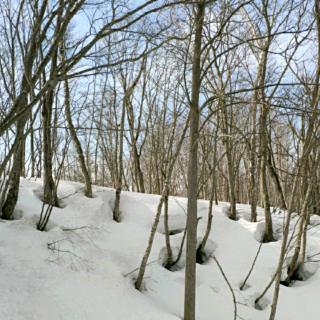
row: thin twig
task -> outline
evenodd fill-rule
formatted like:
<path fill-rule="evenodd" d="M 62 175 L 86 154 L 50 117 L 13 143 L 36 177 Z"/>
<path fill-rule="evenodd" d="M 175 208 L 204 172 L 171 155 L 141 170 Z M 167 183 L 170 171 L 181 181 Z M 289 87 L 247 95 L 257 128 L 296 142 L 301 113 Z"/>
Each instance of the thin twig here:
<path fill-rule="evenodd" d="M 246 284 L 246 283 L 250 276 L 253 270 L 259 254 L 263 244 L 263 242 L 261 242 L 259 246 L 256 254 L 250 269 L 244 281 L 240 287 L 240 290 L 243 290 Z"/>
<path fill-rule="evenodd" d="M 233 289 L 222 267 L 219 262 L 215 256 L 213 256 L 213 258 L 217 265 L 221 273 L 229 288 L 232 295 L 234 307 L 234 320 L 238 319 L 237 318 L 237 303 L 235 294 Z"/>

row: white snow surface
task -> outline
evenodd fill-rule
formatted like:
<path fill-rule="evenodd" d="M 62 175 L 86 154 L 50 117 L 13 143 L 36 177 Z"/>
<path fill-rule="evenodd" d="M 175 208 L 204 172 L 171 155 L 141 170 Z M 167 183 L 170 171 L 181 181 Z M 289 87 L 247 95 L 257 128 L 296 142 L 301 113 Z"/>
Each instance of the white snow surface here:
<path fill-rule="evenodd" d="M 58 192 L 65 208 L 54 208 L 47 232 L 36 231 L 36 225 L 42 206 L 39 196 L 43 182 L 21 179 L 20 196 L 16 210 L 17 221 L 0 221 L 0 320 L 126 320 L 168 320 L 183 319 L 184 277 L 184 266 L 175 272 L 169 271 L 161 265 L 161 254 L 165 245 L 163 221 L 161 218 L 144 280 L 144 289 L 141 293 L 134 288 L 133 281 L 145 249 L 158 202 L 159 196 L 129 192 L 122 192 L 121 199 L 122 223 L 112 221 L 112 208 L 115 190 L 94 186 L 94 198 L 88 199 L 83 195 L 81 183 L 61 181 Z M 249 270 L 258 248 L 263 230 L 263 211 L 259 208 L 258 223 L 249 222 L 250 209 L 248 205 L 237 205 L 239 221 L 229 220 L 225 214 L 228 203 L 221 203 L 213 208 L 213 223 L 210 238 L 213 253 L 221 265 L 236 294 L 238 319 L 253 320 L 267 320 L 269 316 L 273 287 L 268 292 L 263 302 L 265 309 L 259 310 L 254 309 L 254 301 L 269 282 L 275 272 L 281 243 L 281 234 L 284 214 L 280 212 L 273 213 L 274 227 L 280 240 L 263 245 L 255 267 L 244 291 L 239 288 Z M 197 266 L 197 320 L 231 320 L 235 317 L 231 292 L 212 257 L 207 263 Z M 320 320 L 319 304 L 320 276 L 317 262 L 309 262 L 308 267 L 313 275 L 306 281 L 298 282 L 290 288 L 281 286 L 277 315 L 277 320 Z M 173 248 L 179 248 L 186 219 L 186 198 L 171 197 L 169 201 L 169 228 L 175 232 L 170 237 Z M 315 255 L 320 251 L 320 228 L 317 223 L 320 219 L 313 217 L 308 240 L 308 256 Z M 198 205 L 199 224 L 198 237 L 202 238 L 206 227 L 208 202 L 199 200 Z M 292 229 L 297 221 L 297 216 L 292 223 Z M 314 261 L 320 256 L 314 256 Z"/>

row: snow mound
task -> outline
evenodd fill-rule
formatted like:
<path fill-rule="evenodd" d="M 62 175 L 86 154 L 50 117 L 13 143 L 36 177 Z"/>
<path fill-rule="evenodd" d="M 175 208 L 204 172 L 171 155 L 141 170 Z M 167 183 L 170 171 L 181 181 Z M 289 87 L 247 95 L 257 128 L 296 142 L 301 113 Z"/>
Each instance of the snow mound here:
<path fill-rule="evenodd" d="M 314 226 L 320 225 L 320 216 L 318 215 L 311 215 L 310 218 L 310 224 Z"/>
<path fill-rule="evenodd" d="M 160 220 L 144 277 L 145 291 L 139 292 L 134 287 L 130 275 L 135 277 L 146 247 L 160 196 L 128 192 L 122 192 L 120 208 L 123 216 L 122 223 L 115 223 L 112 219 L 112 210 L 115 190 L 94 186 L 95 198 L 86 198 L 81 191 L 82 184 L 61 181 L 58 191 L 59 198 L 63 198 L 66 207 L 53 209 L 47 232 L 39 232 L 36 228 L 42 205 L 36 190 L 42 190 L 42 181 L 21 179 L 20 197 L 17 206 L 17 212 L 23 213 L 19 220 L 0 221 L 0 320 L 88 320 L 124 320 L 176 320 L 183 319 L 186 242 L 183 247 L 175 272 L 171 272 L 162 266 L 167 260 L 163 215 Z M 264 231 L 263 210 L 258 208 L 258 223 L 249 223 L 250 205 L 236 204 L 240 219 L 234 222 L 227 217 L 229 204 L 221 202 L 213 207 L 213 220 L 211 232 L 205 248 L 206 263 L 197 264 L 197 320 L 207 320 L 211 319 L 226 320 L 233 319 L 234 310 L 233 299 L 228 286 L 213 256 L 217 259 L 235 294 L 239 319 L 258 320 L 268 320 L 273 291 L 272 286 L 257 307 L 254 302 L 273 277 L 277 265 L 281 241 L 263 244 L 254 268 L 247 282 L 246 290 L 240 291 L 239 284 L 243 282 L 251 267 Z M 276 320 L 319 320 L 318 297 L 320 278 L 318 257 L 320 233 L 319 216 L 311 216 L 311 226 L 309 231 L 307 245 L 308 260 L 305 265 L 304 275 L 308 281 L 298 281 L 289 288 L 282 285 Z M 169 218 L 170 240 L 174 259 L 178 256 L 184 234 L 187 200 L 183 198 L 169 197 Z M 200 219 L 198 223 L 198 247 L 202 241 L 207 225 L 208 201 L 200 200 L 198 206 Z M 272 214 L 275 235 L 281 235 L 285 213 Z M 292 220 L 290 230 L 292 234 L 299 216 Z M 305 297 L 301 308 L 301 297 Z"/>

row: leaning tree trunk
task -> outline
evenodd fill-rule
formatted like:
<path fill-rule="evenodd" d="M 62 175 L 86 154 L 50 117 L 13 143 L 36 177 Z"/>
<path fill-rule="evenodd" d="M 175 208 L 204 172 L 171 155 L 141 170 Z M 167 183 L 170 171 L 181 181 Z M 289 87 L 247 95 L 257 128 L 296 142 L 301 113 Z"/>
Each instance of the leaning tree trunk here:
<path fill-rule="evenodd" d="M 147 247 L 145 251 L 144 255 L 140 264 L 139 271 L 137 278 L 135 282 L 135 287 L 137 290 L 141 290 L 142 283 L 146 268 L 147 264 L 151 251 L 158 224 L 160 219 L 162 207 L 166 197 L 169 193 L 169 187 L 172 174 L 174 167 L 180 153 L 186 134 L 189 124 L 189 118 L 188 118 L 179 141 L 175 152 L 171 159 L 170 164 L 168 164 L 168 168 L 166 174 L 166 178 L 160 199 L 158 204 L 156 214 L 152 226 L 148 241 Z M 173 262 L 174 263 L 177 261 Z"/>
<path fill-rule="evenodd" d="M 93 194 L 92 189 L 92 183 L 90 175 L 86 165 L 84 156 L 81 144 L 77 136 L 77 134 L 74 126 L 72 120 L 70 106 L 70 92 L 69 87 L 68 80 L 65 80 L 64 83 L 65 105 L 65 113 L 71 138 L 76 150 L 82 173 L 84 178 L 85 184 L 85 192 L 84 192 L 86 197 L 92 198 Z"/>
<path fill-rule="evenodd" d="M 213 209 L 214 192 L 215 188 L 215 175 L 213 175 L 212 180 L 212 185 L 210 198 L 209 203 L 208 215 L 206 231 L 204 236 L 198 248 L 196 254 L 198 264 L 199 263 L 203 263 L 204 261 L 203 257 L 204 255 L 204 250 L 209 237 L 211 231 L 212 225 L 213 213 L 212 215 Z M 215 171 L 215 165 L 213 170 Z"/>
<path fill-rule="evenodd" d="M 25 139 L 24 134 L 24 130 L 27 118 L 23 118 L 18 121 L 17 125 L 16 134 L 17 144 L 15 150 L 12 167 L 9 176 L 9 187 L 5 201 L 2 208 L 2 214 L 1 219 L 12 219 L 14 211 L 18 198 L 20 182 L 20 177 L 22 169 L 24 157 L 23 153 L 25 149 L 24 147 Z M 21 103 L 21 107 L 27 104 L 27 96 L 26 99 L 23 99 L 20 101 L 26 103 L 24 104 Z"/>
<path fill-rule="evenodd" d="M 272 147 L 268 148 L 268 157 L 267 164 L 271 178 L 273 179 L 274 183 L 275 186 L 280 199 L 280 207 L 285 210 L 288 208 L 287 207 L 283 190 L 280 179 L 275 167 L 273 160 L 273 156 L 271 148 Z"/>

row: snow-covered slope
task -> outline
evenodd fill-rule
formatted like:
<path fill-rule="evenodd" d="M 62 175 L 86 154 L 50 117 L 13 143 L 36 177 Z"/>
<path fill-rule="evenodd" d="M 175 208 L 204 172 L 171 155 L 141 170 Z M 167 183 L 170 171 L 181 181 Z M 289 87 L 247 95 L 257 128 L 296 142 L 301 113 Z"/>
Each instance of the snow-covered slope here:
<path fill-rule="evenodd" d="M 136 274 L 133 270 L 138 267 L 146 246 L 159 196 L 124 192 L 121 199 L 122 223 L 112 222 L 112 207 L 114 191 L 108 188 L 94 187 L 94 199 L 85 198 L 81 191 L 81 184 L 62 181 L 59 188 L 59 197 L 63 199 L 64 208 L 54 208 L 47 232 L 38 232 L 35 227 L 41 208 L 41 202 L 38 198 L 41 181 L 22 180 L 20 197 L 17 210 L 18 221 L 0 221 L 0 320 L 100 320 L 113 319 L 166 320 L 183 319 L 184 269 L 172 272 L 162 267 L 158 257 L 165 244 L 162 221 L 160 223 L 144 280 L 145 289 L 142 293 L 134 289 L 133 278 Z M 268 320 L 273 287 L 264 299 L 265 310 L 255 310 L 254 301 L 269 282 L 275 270 L 279 252 L 280 241 L 264 244 L 246 290 L 240 291 L 239 287 L 249 270 L 258 248 L 263 222 L 253 223 L 248 222 L 249 206 L 238 205 L 240 220 L 230 221 L 224 213 L 227 207 L 227 203 L 220 203 L 214 210 L 213 226 L 210 238 L 215 245 L 214 255 L 219 261 L 235 292 L 239 319 L 254 320 Z M 197 320 L 233 320 L 234 307 L 231 293 L 215 261 L 211 259 L 205 264 L 197 266 Z M 316 272 L 311 278 L 292 287 L 281 287 L 277 320 L 320 320 L 318 304 L 320 284 L 320 273 Z M 173 246 L 180 244 L 186 217 L 185 212 L 186 198 L 171 198 L 169 204 L 170 228 L 175 231 L 171 238 Z M 320 227 L 314 227 L 309 233 L 309 254 L 320 252 Z M 206 226 L 208 201 L 198 201 L 200 221 L 198 229 L 199 238 L 203 235 Z M 273 216 L 279 235 L 283 214 Z M 315 272 L 318 263 L 310 263 Z M 262 221 L 262 210 L 258 217 Z"/>

